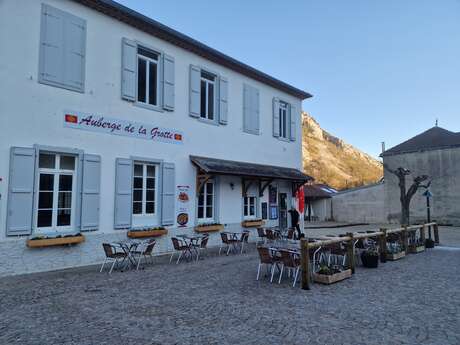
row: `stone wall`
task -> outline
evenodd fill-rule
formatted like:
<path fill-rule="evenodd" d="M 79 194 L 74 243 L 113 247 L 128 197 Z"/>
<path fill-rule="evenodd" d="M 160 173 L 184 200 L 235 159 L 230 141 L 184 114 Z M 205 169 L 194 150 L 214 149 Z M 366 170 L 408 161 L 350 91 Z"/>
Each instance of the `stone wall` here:
<path fill-rule="evenodd" d="M 381 183 L 352 189 L 335 194 L 332 198 L 332 213 L 334 221 L 353 223 L 381 223 L 385 221 L 384 208 L 384 184 Z"/>
<path fill-rule="evenodd" d="M 409 153 L 384 157 L 384 163 L 388 165 L 392 170 L 401 167 L 409 169 L 412 173 L 407 179 L 407 189 L 412 182 L 413 177 L 425 174 L 432 178 L 431 191 L 433 195 L 431 211 L 432 219 L 440 223 L 458 225 L 460 225 L 460 148 L 448 149 Z M 399 222 L 400 216 L 400 208 L 398 180 L 393 174 L 385 171 L 385 186 L 384 190 L 385 202 L 385 212 L 387 216 L 387 221 L 392 222 Z M 422 222 L 426 220 L 426 198 L 421 194 L 425 191 L 423 189 L 413 197 L 411 204 L 411 222 Z"/>

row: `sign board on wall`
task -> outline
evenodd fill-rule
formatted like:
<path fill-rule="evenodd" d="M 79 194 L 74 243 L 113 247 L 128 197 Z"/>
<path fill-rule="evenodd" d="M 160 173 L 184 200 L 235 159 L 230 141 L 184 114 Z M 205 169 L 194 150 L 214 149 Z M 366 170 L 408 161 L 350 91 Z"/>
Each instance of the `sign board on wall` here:
<path fill-rule="evenodd" d="M 153 124 L 142 123 L 107 117 L 102 115 L 91 113 L 92 114 L 70 111 L 66 111 L 64 114 L 64 127 L 102 133 L 107 134 L 124 136 L 147 140 L 178 144 L 183 143 L 183 136 L 182 132 L 176 130 L 159 127 Z"/>
<path fill-rule="evenodd" d="M 179 227 L 187 227 L 190 217 L 189 213 L 190 199 L 190 186 L 186 185 L 177 185 L 177 194 L 176 198 L 178 203 L 177 211 L 178 209 L 176 220 Z"/>

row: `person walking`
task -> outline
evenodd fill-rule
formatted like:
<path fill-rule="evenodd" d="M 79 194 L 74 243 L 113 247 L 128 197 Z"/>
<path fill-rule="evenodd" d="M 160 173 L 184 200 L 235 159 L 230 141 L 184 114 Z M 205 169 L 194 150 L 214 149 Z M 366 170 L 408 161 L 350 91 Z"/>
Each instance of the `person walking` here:
<path fill-rule="evenodd" d="M 300 215 L 298 211 L 297 211 L 295 207 L 293 207 L 288 211 L 291 217 L 291 226 L 296 228 L 297 234 L 297 239 L 299 239 L 304 236 L 300 229 L 299 221 Z"/>

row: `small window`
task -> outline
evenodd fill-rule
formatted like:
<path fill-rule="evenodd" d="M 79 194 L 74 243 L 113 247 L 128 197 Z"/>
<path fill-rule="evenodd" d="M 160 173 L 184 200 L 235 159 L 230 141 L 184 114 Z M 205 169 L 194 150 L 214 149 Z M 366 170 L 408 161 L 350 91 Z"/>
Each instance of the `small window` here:
<path fill-rule="evenodd" d="M 256 216 L 256 197 L 254 196 L 248 196 L 244 198 L 243 212 L 244 218 L 255 218 Z"/>
<path fill-rule="evenodd" d="M 159 58 L 159 54 L 142 47 L 138 47 L 137 54 L 137 101 L 140 103 L 146 104 L 154 106 L 158 106 L 159 92 L 159 84 L 158 71 L 159 67 L 158 62 Z"/>
<path fill-rule="evenodd" d="M 279 113 L 279 128 L 280 138 L 288 139 L 289 137 L 289 123 L 290 125 L 289 119 L 288 104 L 284 102 L 280 102 Z"/>
<path fill-rule="evenodd" d="M 204 185 L 201 190 L 198 197 L 198 208 L 197 217 L 200 222 L 214 221 L 214 193 L 215 195 L 214 186 L 214 181 L 207 181 Z"/>
<path fill-rule="evenodd" d="M 215 89 L 216 85 L 216 76 L 205 71 L 201 71 L 201 77 L 200 86 L 201 90 L 200 109 L 200 116 L 201 118 L 213 121 L 215 120 L 215 114 L 216 94 Z"/>
<path fill-rule="evenodd" d="M 134 163 L 133 186 L 133 203 L 132 214 L 138 216 L 152 216 L 156 214 L 156 179 L 157 173 L 155 165 L 138 163 Z"/>

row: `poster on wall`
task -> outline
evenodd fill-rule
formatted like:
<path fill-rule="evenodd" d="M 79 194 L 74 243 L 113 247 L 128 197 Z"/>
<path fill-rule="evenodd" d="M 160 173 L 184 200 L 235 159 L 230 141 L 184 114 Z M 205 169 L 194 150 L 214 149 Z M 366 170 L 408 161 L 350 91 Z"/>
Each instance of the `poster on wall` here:
<path fill-rule="evenodd" d="M 179 227 L 187 227 L 190 218 L 189 214 L 190 200 L 190 186 L 186 185 L 177 185 L 177 203 L 178 203 L 176 220 Z"/>

